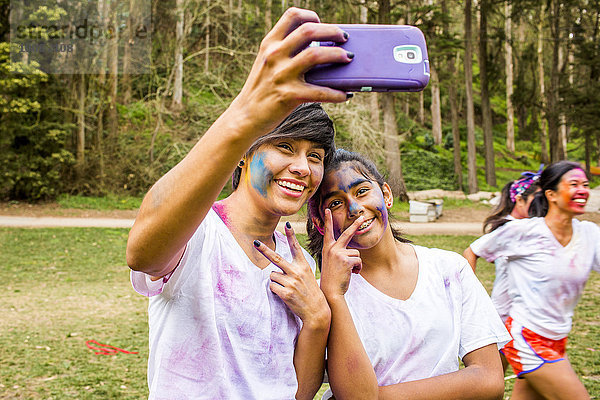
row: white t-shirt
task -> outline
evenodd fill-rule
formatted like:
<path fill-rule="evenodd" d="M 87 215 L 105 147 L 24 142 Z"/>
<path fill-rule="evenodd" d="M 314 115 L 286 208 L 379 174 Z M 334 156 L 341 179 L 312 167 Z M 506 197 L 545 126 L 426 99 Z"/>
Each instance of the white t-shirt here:
<path fill-rule="evenodd" d="M 498 343 L 500 347 L 509 341 L 510 337 L 494 308 L 487 293 L 473 272 L 466 259 L 456 253 L 443 250 L 414 246 L 419 265 L 418 278 L 414 291 L 407 300 L 399 300 L 386 295 L 371 285 L 360 275 L 353 275 L 345 297 L 360 338 L 372 364 L 380 386 L 384 386 L 436 376 L 459 370 L 459 358 L 472 351 L 493 343 Z"/>
<path fill-rule="evenodd" d="M 182 261 L 165 284 L 162 279 L 152 283 L 144 273 L 132 271 L 131 277 L 134 288 L 139 293 L 150 297 L 149 309 L 150 343 L 148 378 L 151 399 L 293 399 L 297 390 L 297 381 L 293 361 L 296 339 L 301 329 L 301 321 L 269 287 L 271 271 L 282 271 L 272 263 L 262 271 L 251 262 L 216 212 L 211 209 L 187 245 Z M 288 261 L 292 260 L 286 236 L 275 231 L 276 251 Z M 314 260 L 304 251 L 314 272 Z"/>
<path fill-rule="evenodd" d="M 473 252 L 491 262 L 500 257 L 506 257 L 509 287 L 509 294 L 512 303 L 509 314 L 515 321 L 542 336 L 556 340 L 566 337 L 571 329 L 574 309 L 583 291 L 591 270 L 600 271 L 600 228 L 594 223 L 572 219 L 573 235 L 570 242 L 564 247 L 558 242 L 546 224 L 543 217 L 511 221 L 495 231 L 485 235 L 475 241 L 471 246 Z"/>
<path fill-rule="evenodd" d="M 494 261 L 495 265 L 495 278 L 491 295 L 491 299 L 502 321 L 506 321 L 510 309 L 511 303 L 509 293 L 508 274 L 506 268 L 506 257 L 499 257 Z M 514 220 L 515 218 L 509 214 L 504 218 L 507 220 Z"/>

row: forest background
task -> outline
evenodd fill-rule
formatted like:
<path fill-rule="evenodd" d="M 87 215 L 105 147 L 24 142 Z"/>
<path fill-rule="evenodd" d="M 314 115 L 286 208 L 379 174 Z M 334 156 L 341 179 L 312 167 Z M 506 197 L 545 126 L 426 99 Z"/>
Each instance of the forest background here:
<path fill-rule="evenodd" d="M 0 0 L 0 200 L 48 201 L 65 194 L 139 196 L 186 154 L 241 89 L 262 39 L 286 8 L 296 6 L 315 10 L 323 22 L 405 24 L 416 25 L 426 34 L 432 76 L 428 87 L 421 93 L 361 93 L 345 104 L 325 106 L 336 125 L 338 145 L 367 153 L 386 171 L 395 194 L 407 201 L 407 191 L 435 188 L 466 191 L 495 190 L 524 170 L 538 170 L 539 164 L 568 159 L 584 162 L 589 171 L 600 161 L 600 0 L 416 0 L 412 1 L 322 0 L 111 0 L 51 1 Z M 106 35 L 87 48 L 54 47 L 54 51 L 39 57 L 24 50 L 14 31 L 17 20 L 35 33 L 35 43 L 57 43 L 48 26 L 60 23 L 72 31 L 85 15 L 103 27 L 118 27 L 118 35 Z M 135 59 L 134 51 L 142 24 L 149 37 L 147 61 Z M 67 60 L 75 61 L 75 68 L 65 68 Z M 60 46 L 70 43 L 62 36 Z"/>

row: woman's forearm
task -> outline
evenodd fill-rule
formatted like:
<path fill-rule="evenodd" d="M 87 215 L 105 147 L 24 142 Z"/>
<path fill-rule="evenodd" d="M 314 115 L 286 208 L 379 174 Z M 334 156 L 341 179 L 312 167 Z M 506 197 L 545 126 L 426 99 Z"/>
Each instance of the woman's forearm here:
<path fill-rule="evenodd" d="M 498 350 L 496 344 L 491 344 L 467 354 L 463 360 L 467 367 L 454 372 L 425 379 L 379 387 L 379 399 L 393 399 L 404 398 L 414 400 L 437 400 L 441 399 L 450 400 L 454 399 L 467 400 L 494 400 L 503 398 L 504 388 L 503 372 Z"/>
<path fill-rule="evenodd" d="M 356 329 L 347 305 L 343 296 L 334 299 L 328 298 L 332 314 L 332 319 L 328 345 L 328 375 L 331 388 L 336 399 L 377 399 L 378 385 L 376 375 Z"/>

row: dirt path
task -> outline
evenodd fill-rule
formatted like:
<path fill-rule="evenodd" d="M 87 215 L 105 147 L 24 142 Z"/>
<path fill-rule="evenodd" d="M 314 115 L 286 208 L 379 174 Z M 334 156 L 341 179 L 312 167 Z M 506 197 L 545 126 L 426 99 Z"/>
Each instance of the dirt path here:
<path fill-rule="evenodd" d="M 19 227 L 106 227 L 127 228 L 131 227 L 137 214 L 137 210 L 91 210 L 69 209 L 62 208 L 56 203 L 39 204 L 13 203 L 0 203 L 0 226 Z M 410 223 L 407 211 L 396 216 L 396 226 L 403 232 L 410 235 L 433 234 L 478 235 L 482 234 L 482 223 L 490 211 L 490 207 L 479 204 L 469 207 L 465 207 L 444 210 L 443 214 L 436 222 L 426 223 Z M 283 224 L 289 220 L 297 233 L 305 233 L 305 220 L 301 215 L 282 219 L 278 229 L 283 230 Z M 600 212 L 588 212 L 579 218 L 600 224 Z M 600 192 L 596 197 L 600 200 Z"/>

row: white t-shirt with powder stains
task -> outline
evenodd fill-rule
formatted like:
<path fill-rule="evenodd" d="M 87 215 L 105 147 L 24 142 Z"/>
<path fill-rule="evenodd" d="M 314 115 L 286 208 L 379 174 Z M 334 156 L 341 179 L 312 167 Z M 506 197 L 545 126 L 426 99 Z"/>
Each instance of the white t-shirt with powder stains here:
<path fill-rule="evenodd" d="M 414 246 L 419 265 L 418 278 L 414 291 L 407 300 L 399 300 L 386 295 L 371 285 L 360 275 L 353 275 L 345 297 L 358 333 L 375 371 L 380 386 L 422 379 L 459 370 L 459 357 L 463 358 L 467 353 L 493 343 L 502 346 L 509 341 L 510 337 L 493 306 L 487 293 L 473 272 L 466 259 L 456 253 L 443 250 Z"/>
<path fill-rule="evenodd" d="M 135 291 L 149 297 L 150 350 L 148 368 L 150 399 L 291 399 L 295 397 L 297 382 L 293 361 L 295 343 L 301 327 L 301 321 L 269 287 L 271 271 L 282 271 L 272 263 L 262 271 L 250 261 L 218 214 L 212 208 L 187 245 L 182 261 L 168 280 L 153 282 L 143 273 L 132 271 L 131 278 Z M 289 262 L 292 258 L 285 235 L 275 231 L 276 251 Z M 304 251 L 314 272 L 315 261 Z"/>
<path fill-rule="evenodd" d="M 506 261 L 505 257 L 495 258 L 494 265 L 495 263 L 495 278 L 491 295 L 490 296 L 493 303 L 499 315 L 504 322 L 507 319 L 511 304 L 509 293 L 508 273 L 506 269 Z M 515 218 L 509 214 L 504 218 L 510 221 L 511 220 L 515 220 Z"/>
<path fill-rule="evenodd" d="M 509 292 L 511 303 L 509 314 L 515 321 L 542 336 L 556 340 L 566 337 L 571 329 L 574 309 L 583 291 L 591 270 L 600 271 L 600 228 L 594 223 L 572 219 L 573 234 L 569 243 L 564 247 L 558 242 L 546 224 L 543 217 L 511 221 L 494 231 L 481 237 L 470 245 L 473 252 L 491 262 L 501 257 L 506 258 L 506 270 L 508 274 Z"/>

